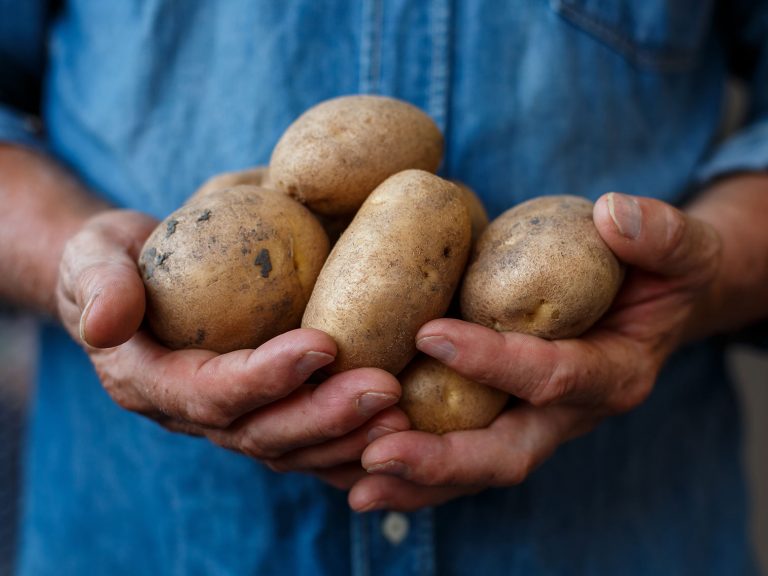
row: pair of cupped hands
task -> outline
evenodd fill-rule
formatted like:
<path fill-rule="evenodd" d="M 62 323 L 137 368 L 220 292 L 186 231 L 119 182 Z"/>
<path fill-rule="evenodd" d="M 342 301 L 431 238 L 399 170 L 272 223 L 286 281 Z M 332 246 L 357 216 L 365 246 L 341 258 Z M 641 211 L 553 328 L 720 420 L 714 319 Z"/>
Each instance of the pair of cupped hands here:
<path fill-rule="evenodd" d="M 203 350 L 168 350 L 141 328 L 145 307 L 144 289 L 136 262 L 142 244 L 158 222 L 138 212 L 113 210 L 95 216 L 67 243 L 61 263 L 57 299 L 62 322 L 74 338 L 83 343 L 108 394 L 123 408 L 152 418 L 170 430 L 204 437 L 213 443 L 260 460 L 277 472 L 306 472 L 348 492 L 349 505 L 356 510 L 393 509 L 410 510 L 433 505 L 488 487 L 519 484 L 563 443 L 594 428 L 605 417 L 631 410 L 646 399 L 667 356 L 694 331 L 700 308 L 717 275 L 720 261 L 720 238 L 710 226 L 660 201 L 610 192 L 596 201 L 593 217 L 600 235 L 619 259 L 628 265 L 626 280 L 612 308 L 598 324 L 578 339 L 549 341 L 517 333 L 503 333 L 456 319 L 431 320 L 416 335 L 416 347 L 471 379 L 503 390 L 521 400 L 484 429 L 436 435 L 410 430 L 408 419 L 396 406 L 402 391 L 395 375 L 373 368 L 355 369 L 332 376 L 318 385 L 309 376 L 333 360 L 337 350 L 333 339 L 319 330 L 297 329 L 274 338 L 258 348 L 221 354 Z"/>

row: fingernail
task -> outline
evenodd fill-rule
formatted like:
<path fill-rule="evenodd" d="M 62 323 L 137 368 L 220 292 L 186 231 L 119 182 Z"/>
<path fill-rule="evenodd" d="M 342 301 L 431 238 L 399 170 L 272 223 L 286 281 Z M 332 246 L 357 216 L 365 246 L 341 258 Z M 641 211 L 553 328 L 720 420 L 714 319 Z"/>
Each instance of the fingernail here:
<path fill-rule="evenodd" d="M 296 371 L 300 374 L 306 377 L 308 376 L 318 369 L 331 363 L 335 359 L 334 356 L 326 353 L 314 351 L 308 351 L 296 362 Z"/>
<path fill-rule="evenodd" d="M 642 219 L 642 212 L 638 203 L 635 199 L 623 194 L 611 192 L 607 197 L 609 213 L 620 234 L 630 239 L 635 239 L 639 237 L 641 231 Z"/>
<path fill-rule="evenodd" d="M 409 473 L 409 468 L 402 462 L 395 460 L 390 460 L 385 462 L 374 464 L 366 468 L 366 471 L 371 474 L 383 474 L 396 476 L 406 478 Z"/>
<path fill-rule="evenodd" d="M 396 395 L 373 392 L 368 392 L 363 394 L 357 399 L 356 404 L 359 413 L 365 417 L 369 417 L 394 404 L 400 399 Z"/>
<path fill-rule="evenodd" d="M 385 502 L 374 500 L 356 509 L 356 512 L 363 513 L 385 508 L 387 506 Z"/>
<path fill-rule="evenodd" d="M 449 362 L 456 356 L 456 349 L 450 340 L 442 336 L 429 336 L 419 339 L 416 343 L 416 347 L 421 351 L 443 362 Z"/>
<path fill-rule="evenodd" d="M 386 435 L 397 432 L 397 430 L 383 426 L 376 426 L 369 430 L 367 437 L 369 443 L 370 443 L 379 438 Z"/>
<path fill-rule="evenodd" d="M 79 323 L 79 336 L 82 342 L 87 345 L 90 345 L 87 339 L 86 326 L 88 317 L 95 301 L 98 296 L 98 293 L 94 293 L 90 298 L 86 304 L 81 315 Z"/>

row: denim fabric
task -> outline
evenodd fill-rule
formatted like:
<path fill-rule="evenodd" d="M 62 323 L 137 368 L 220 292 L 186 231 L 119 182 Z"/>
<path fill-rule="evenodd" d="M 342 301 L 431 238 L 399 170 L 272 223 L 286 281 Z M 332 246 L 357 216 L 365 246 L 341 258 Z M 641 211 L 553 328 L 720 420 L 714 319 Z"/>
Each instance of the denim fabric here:
<path fill-rule="evenodd" d="M 767 168 L 768 9 L 764 2 L 697 0 L 446 0 L 274 1 L 68 0 L 52 15 L 41 1 L 26 13 L 13 0 L 0 0 L 0 22 L 15 20 L 14 33 L 0 37 L 0 61 L 31 62 L 19 76 L 17 66 L 0 69 L 3 105 L 0 137 L 23 145 L 44 145 L 96 191 L 117 204 L 164 217 L 213 173 L 266 163 L 278 136 L 299 113 L 318 101 L 345 93 L 382 93 L 406 99 L 429 112 L 447 136 L 443 175 L 466 181 L 479 192 L 493 216 L 532 195 L 570 193 L 593 198 L 613 189 L 680 203 L 695 182 L 736 170 Z M 595 432 L 564 446 L 522 486 L 493 490 L 407 515 L 408 528 L 399 542 L 385 537 L 386 513 L 353 514 L 347 508 L 344 494 L 304 476 L 273 474 L 258 463 L 196 439 L 168 433 L 147 420 L 117 408 L 101 388 L 84 354 L 58 327 L 43 328 L 39 382 L 29 438 L 21 574 L 309 574 L 478 574 L 597 575 L 754 574 L 746 531 L 747 509 L 740 459 L 738 413 L 723 365 L 721 341 L 703 342 L 675 354 L 647 402 L 632 413 L 605 421 Z M 725 78 L 732 69 L 756 89 L 748 126 L 731 141 L 717 147 Z M 47 48 L 41 115 L 46 129 L 42 137 L 19 114 L 36 110 L 34 73 L 42 45 Z"/>

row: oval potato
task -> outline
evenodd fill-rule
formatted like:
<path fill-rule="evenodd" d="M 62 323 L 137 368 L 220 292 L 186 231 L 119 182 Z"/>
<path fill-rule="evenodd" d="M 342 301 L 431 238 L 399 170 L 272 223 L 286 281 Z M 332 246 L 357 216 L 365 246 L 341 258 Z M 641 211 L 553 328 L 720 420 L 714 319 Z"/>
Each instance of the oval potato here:
<path fill-rule="evenodd" d="M 433 358 L 419 354 L 403 371 L 399 376 L 403 394 L 398 404 L 408 417 L 414 429 L 437 434 L 442 434 L 454 431 L 482 428 L 491 423 L 506 405 L 509 395 L 501 390 L 471 381 Z"/>
<path fill-rule="evenodd" d="M 403 101 L 382 96 L 366 95 L 342 96 L 323 102 L 309 109 L 289 126 L 273 150 L 270 162 L 270 171 L 273 184 L 309 207 L 313 212 L 326 215 L 353 214 L 373 190 L 388 177 L 403 170 L 412 168 L 435 172 L 442 158 L 443 137 L 438 128 L 429 116 L 416 107 Z"/>
<path fill-rule="evenodd" d="M 249 186 L 242 186 L 217 192 L 211 192 L 184 206 L 165 219 L 148 238 L 139 257 L 139 266 L 146 288 L 148 325 L 158 339 L 170 348 L 205 348 L 221 353 L 244 348 L 254 348 L 278 334 L 298 327 L 304 308 L 329 249 L 328 240 L 320 225 L 307 209 L 278 191 Z"/>
<path fill-rule="evenodd" d="M 600 237 L 592 219 L 592 203 L 582 197 L 564 195 L 534 198 L 505 212 L 490 224 L 480 239 L 464 279 L 461 291 L 461 308 L 464 319 L 501 331 L 515 331 L 550 339 L 577 337 L 591 327 L 609 308 L 623 280 L 623 267 Z"/>
<path fill-rule="evenodd" d="M 465 266 L 470 242 L 470 220 L 459 189 L 451 183 L 424 171 L 407 170 L 390 177 L 371 194 L 335 246 L 320 274 L 304 315 L 302 326 L 320 329 L 331 335 L 338 345 L 337 359 L 327 368 L 332 372 L 367 366 L 381 368 L 396 375 L 415 354 L 415 335 L 423 324 L 445 312 Z"/>

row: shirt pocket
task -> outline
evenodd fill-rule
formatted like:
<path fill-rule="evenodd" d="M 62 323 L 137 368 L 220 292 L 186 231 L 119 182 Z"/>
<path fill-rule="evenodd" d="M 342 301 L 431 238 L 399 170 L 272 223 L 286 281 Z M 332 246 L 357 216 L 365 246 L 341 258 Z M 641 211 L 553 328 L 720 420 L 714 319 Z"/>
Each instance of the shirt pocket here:
<path fill-rule="evenodd" d="M 684 71 L 694 66 L 711 29 L 714 0 L 549 0 L 551 8 L 565 20 L 621 55 L 638 68 L 667 72 Z"/>

